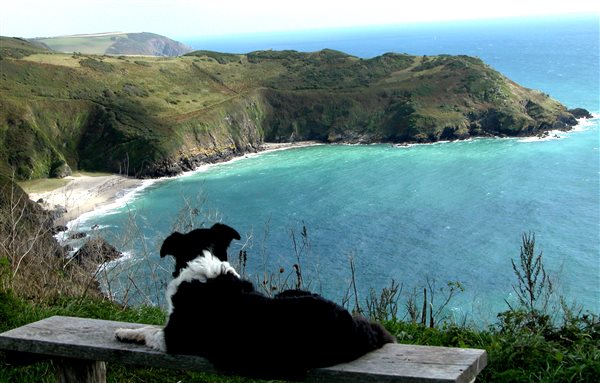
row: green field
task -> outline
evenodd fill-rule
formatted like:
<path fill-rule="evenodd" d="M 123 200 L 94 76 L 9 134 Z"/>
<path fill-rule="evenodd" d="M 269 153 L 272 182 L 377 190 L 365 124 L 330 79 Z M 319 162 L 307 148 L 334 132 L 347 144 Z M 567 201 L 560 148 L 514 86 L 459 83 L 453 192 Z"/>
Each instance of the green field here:
<path fill-rule="evenodd" d="M 123 34 L 114 34 L 103 36 L 70 36 L 62 37 L 44 38 L 36 39 L 37 42 L 44 44 L 54 51 L 69 53 L 77 52 L 87 54 L 104 54 L 115 41 L 120 38 L 126 38 L 127 34 L 121 33 Z"/>

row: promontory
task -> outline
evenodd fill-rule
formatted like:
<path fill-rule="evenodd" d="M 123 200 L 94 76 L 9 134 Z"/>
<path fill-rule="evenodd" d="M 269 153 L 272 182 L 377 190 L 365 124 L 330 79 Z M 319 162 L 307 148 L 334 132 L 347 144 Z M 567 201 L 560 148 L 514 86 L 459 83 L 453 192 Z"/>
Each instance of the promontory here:
<path fill-rule="evenodd" d="M 73 170 L 104 171 L 139 177 L 174 175 L 202 164 L 258 150 L 264 142 L 311 140 L 333 143 L 422 143 L 482 136 L 530 136 L 556 129 L 569 130 L 577 121 L 568 109 L 545 93 L 520 86 L 473 56 L 417 56 L 389 53 L 367 60 L 331 50 L 306 53 L 294 51 L 260 51 L 243 54 L 229 54 L 206 51 L 195 51 L 180 57 L 118 56 L 55 53 L 25 40 L 3 37 L 0 41 L 0 173 L 14 175 L 16 179 L 63 176 Z"/>

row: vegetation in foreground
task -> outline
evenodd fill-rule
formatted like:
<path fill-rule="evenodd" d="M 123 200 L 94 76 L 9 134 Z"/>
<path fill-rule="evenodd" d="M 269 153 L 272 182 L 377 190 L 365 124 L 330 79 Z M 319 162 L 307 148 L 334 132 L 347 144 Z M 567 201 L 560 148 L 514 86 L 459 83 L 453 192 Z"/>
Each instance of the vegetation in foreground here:
<path fill-rule="evenodd" d="M 457 347 L 482 348 L 488 351 L 488 365 L 477 379 L 483 382 L 595 382 L 600 373 L 600 322 L 598 316 L 569 306 L 562 300 L 557 308 L 553 306 L 552 282 L 545 272 L 541 253 L 536 254 L 534 234 L 525 234 L 522 239 L 521 254 L 513 263 L 516 280 L 514 288 L 520 304 L 498 314 L 498 323 L 485 329 L 477 329 L 442 320 L 437 315 L 437 308 L 423 296 L 423 307 L 412 296 L 403 304 L 409 314 L 407 320 L 398 319 L 397 312 L 401 304 L 397 286 L 394 282 L 379 294 L 371 294 L 363 304 L 355 300 L 354 309 L 382 322 L 401 343 Z M 164 312 L 154 306 L 124 307 L 110 301 L 99 293 L 89 266 L 47 250 L 52 240 L 47 235 L 46 214 L 35 209 L 20 188 L 9 180 L 0 178 L 2 189 L 0 204 L 0 332 L 53 315 L 64 315 L 154 324 L 164 323 Z M 109 364 L 108 373 L 110 382 L 249 382 L 253 380 L 235 377 L 224 377 L 174 370 L 138 369 Z M 17 366 L 10 358 L 0 355 L 0 382 L 49 382 L 55 379 L 51 364 L 44 362 L 28 366 Z M 460 284 L 448 284 L 447 299 L 461 288 Z M 302 242 L 306 237 L 306 230 L 302 229 Z"/>

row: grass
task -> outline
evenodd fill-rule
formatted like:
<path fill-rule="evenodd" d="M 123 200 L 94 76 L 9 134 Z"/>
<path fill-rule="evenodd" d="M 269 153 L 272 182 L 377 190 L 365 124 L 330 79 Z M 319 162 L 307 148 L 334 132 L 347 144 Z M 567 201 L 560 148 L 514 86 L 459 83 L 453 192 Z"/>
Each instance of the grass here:
<path fill-rule="evenodd" d="M 39 64 L 52 65 L 74 68 L 80 68 L 81 66 L 80 62 L 73 59 L 73 55 L 69 54 L 54 53 L 52 54 L 44 53 L 42 54 L 34 54 L 24 57 L 25 60 Z"/>
<path fill-rule="evenodd" d="M 597 317 L 567 312 L 565 321 L 559 325 L 544 324 L 538 330 L 532 330 L 526 311 L 512 310 L 502 314 L 500 323 L 487 329 L 480 330 L 450 324 L 434 328 L 396 320 L 383 323 L 398 338 L 399 343 L 453 347 L 486 349 L 488 355 L 488 365 L 477 378 L 481 382 L 595 382 L 600 370 L 600 323 Z M 63 315 L 161 325 L 164 320 L 164 314 L 160 309 L 149 307 L 125 308 L 100 298 L 61 298 L 49 304 L 33 304 L 8 292 L 1 292 L 0 297 L 0 332 L 54 315 Z M 250 379 L 162 369 L 133 368 L 108 363 L 108 382 L 256 382 Z M 31 366 L 13 367 L 0 357 L 0 382 L 28 382 L 53 381 L 54 377 L 51 365 L 47 363 L 40 363 Z"/>

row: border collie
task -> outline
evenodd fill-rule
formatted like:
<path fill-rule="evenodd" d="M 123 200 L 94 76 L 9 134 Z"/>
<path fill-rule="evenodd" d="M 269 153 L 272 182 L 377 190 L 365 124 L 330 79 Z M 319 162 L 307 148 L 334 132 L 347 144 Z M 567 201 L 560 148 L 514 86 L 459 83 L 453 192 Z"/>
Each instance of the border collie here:
<path fill-rule="evenodd" d="M 252 283 L 241 278 L 227 261 L 226 250 L 233 238 L 239 239 L 239 234 L 233 229 L 225 225 L 217 224 L 210 229 L 202 231 L 194 230 L 194 238 L 184 235 L 168 236 L 161 249 L 161 255 L 170 254 L 176 258 L 174 278 L 167 287 L 168 319 L 165 328 L 147 327 L 136 329 L 118 329 L 115 335 L 119 341 L 140 343 L 161 351 L 176 354 L 191 354 L 205 357 L 218 368 L 235 373 L 264 378 L 298 377 L 303 375 L 307 370 L 350 361 L 395 340 L 382 326 L 360 317 L 354 317 L 343 307 L 316 294 L 299 290 L 287 290 L 271 298 L 256 291 Z M 184 264 L 179 258 L 179 244 L 186 244 L 185 258 L 194 252 L 195 257 Z M 212 236 L 216 232 L 229 234 L 222 236 Z"/>
<path fill-rule="evenodd" d="M 171 254 L 174 257 L 176 262 L 173 277 L 177 277 L 182 269 L 186 267 L 188 263 L 197 257 L 203 254 L 206 249 L 220 260 L 226 262 L 227 260 L 227 249 L 233 239 L 240 240 L 240 234 L 232 228 L 224 224 L 216 223 L 209 229 L 196 229 L 184 234 L 177 232 L 172 233 L 163 243 L 160 250 L 160 254 L 161 258 Z"/>

